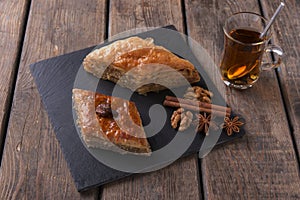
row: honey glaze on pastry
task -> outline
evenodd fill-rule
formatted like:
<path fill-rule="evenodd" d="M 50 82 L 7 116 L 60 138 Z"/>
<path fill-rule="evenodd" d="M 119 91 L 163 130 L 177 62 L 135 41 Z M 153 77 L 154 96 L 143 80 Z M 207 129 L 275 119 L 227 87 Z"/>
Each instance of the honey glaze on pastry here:
<path fill-rule="evenodd" d="M 194 83 L 200 81 L 200 76 L 192 63 L 175 55 L 163 47 L 154 45 L 152 42 L 147 45 L 141 45 L 135 48 L 127 48 L 128 51 L 124 52 L 122 48 L 119 53 L 114 54 L 114 58 L 109 65 L 107 62 L 105 69 L 100 70 L 104 66 L 93 52 L 88 55 L 84 62 L 84 66 L 87 71 L 89 71 L 99 78 L 112 81 L 124 87 L 126 87 L 141 94 L 146 94 L 147 92 L 163 90 L 165 87 L 172 88 L 182 86 L 187 83 L 178 78 L 178 72 L 190 83 Z M 91 64 L 91 57 L 94 60 L 93 67 L 89 67 Z M 122 43 L 122 41 L 127 44 L 126 40 L 121 40 L 116 42 Z M 139 37 L 139 41 L 144 40 L 140 38 Z M 106 49 L 110 47 L 102 47 Z M 118 50 L 114 49 L 115 51 L 119 52 Z M 145 41 L 142 43 L 145 44 Z M 137 45 L 139 42 L 136 42 Z"/>
<path fill-rule="evenodd" d="M 113 42 L 113 43 L 93 51 L 87 55 L 83 62 L 84 69 L 99 78 L 101 78 L 101 76 L 106 68 L 120 55 L 132 50 L 149 47 L 154 47 L 155 45 L 152 38 L 148 38 L 144 39 L 137 37 L 131 37 L 126 39 Z"/>
<path fill-rule="evenodd" d="M 126 100 L 101 94 L 79 89 L 73 89 L 73 95 L 74 107 L 78 118 L 77 123 L 81 130 L 81 136 L 88 147 L 105 149 L 115 151 L 121 153 L 137 153 L 143 155 L 149 155 L 151 151 L 150 146 L 147 140 L 138 111 L 134 103 Z M 129 122 L 134 123 L 136 127 L 132 126 Z"/>

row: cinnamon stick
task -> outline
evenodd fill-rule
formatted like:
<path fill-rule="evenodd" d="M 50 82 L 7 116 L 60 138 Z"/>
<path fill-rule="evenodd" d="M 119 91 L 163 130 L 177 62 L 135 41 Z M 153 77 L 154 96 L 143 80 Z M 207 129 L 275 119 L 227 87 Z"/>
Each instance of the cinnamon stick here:
<path fill-rule="evenodd" d="M 224 111 L 224 110 L 229 113 L 231 113 L 231 109 L 230 107 L 226 107 L 218 105 L 216 105 L 209 103 L 201 102 L 196 100 L 192 100 L 180 98 L 175 97 L 171 96 L 166 96 L 165 99 L 169 101 L 171 101 L 178 102 L 195 106 L 198 106 L 204 108 L 212 109 L 212 108 L 216 110 Z"/>
<path fill-rule="evenodd" d="M 178 98 L 170 96 L 166 96 L 165 99 L 165 101 L 163 103 L 164 106 L 175 107 L 180 107 L 195 111 L 202 112 L 212 113 L 212 112 L 217 115 L 222 116 L 227 115 L 225 116 L 230 116 L 231 110 L 231 108 L 202 102 L 185 99 Z"/>

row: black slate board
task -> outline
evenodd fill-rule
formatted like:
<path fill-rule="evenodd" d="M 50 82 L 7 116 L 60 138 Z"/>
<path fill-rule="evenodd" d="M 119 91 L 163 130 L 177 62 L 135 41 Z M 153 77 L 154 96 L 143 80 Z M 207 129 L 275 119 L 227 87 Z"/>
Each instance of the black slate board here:
<path fill-rule="evenodd" d="M 73 119 L 72 108 L 72 90 L 75 84 L 75 79 L 81 69 L 84 74 L 85 78 L 89 80 L 96 79 L 91 75 L 84 72 L 81 66 L 82 61 L 87 54 L 92 51 L 96 47 L 91 47 L 60 56 L 41 61 L 31 65 L 30 68 L 45 107 L 48 114 L 57 137 L 75 182 L 78 191 L 86 190 L 90 188 L 102 185 L 119 179 L 132 174 L 111 168 L 98 161 L 95 157 L 105 150 L 89 149 L 86 148 L 76 130 L 76 126 Z M 202 77 L 208 77 L 187 45 L 180 35 L 170 37 L 161 33 L 161 29 L 157 29 L 146 32 L 137 35 L 143 38 L 148 37 L 154 38 L 155 43 L 163 46 L 176 53 L 176 49 L 180 49 L 180 56 L 190 61 L 194 64 L 201 75 L 201 81 L 196 84 L 205 87 L 210 84 L 209 88 L 214 94 L 214 104 L 224 105 L 224 101 L 210 80 Z M 150 119 L 148 114 L 150 106 L 156 103 L 161 104 L 165 95 L 173 93 L 168 90 L 158 93 L 151 93 L 146 97 L 134 93 L 130 100 L 135 102 L 140 113 L 144 125 L 149 123 Z M 153 151 L 163 148 L 173 140 L 176 135 L 176 131 L 171 128 L 169 120 L 167 122 L 159 133 L 148 138 Z M 205 137 L 201 134 L 197 134 L 188 148 L 181 156 L 186 156 L 198 152 Z M 112 93 L 112 88 L 116 87 L 115 84 L 108 81 L 98 80 L 97 91 L 108 95 Z M 240 133 L 229 137 L 223 131 L 216 144 L 220 144 L 245 135 L 243 128 Z M 173 109 L 167 107 L 166 112 L 168 120 L 172 113 Z M 189 134 L 178 140 L 189 142 Z M 122 159 L 126 162 L 127 157 L 117 154 L 118 159 Z M 179 88 L 178 92 L 183 92 L 186 88 Z M 174 26 L 169 26 L 166 28 L 176 30 Z M 162 159 L 169 155 L 161 155 Z M 128 90 L 121 87 L 120 90 Z M 173 160 L 166 160 L 167 163 Z"/>

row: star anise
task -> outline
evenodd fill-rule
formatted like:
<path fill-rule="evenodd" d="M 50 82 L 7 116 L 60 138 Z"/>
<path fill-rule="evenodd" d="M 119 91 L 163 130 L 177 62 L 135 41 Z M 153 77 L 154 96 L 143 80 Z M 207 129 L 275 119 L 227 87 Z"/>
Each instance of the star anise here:
<path fill-rule="evenodd" d="M 240 131 L 240 127 L 244 124 L 243 122 L 239 121 L 239 117 L 237 116 L 233 117 L 235 118 L 225 117 L 224 122 L 222 126 L 226 131 L 228 136 L 232 135 L 234 132 L 237 133 Z"/>
<path fill-rule="evenodd" d="M 210 127 L 215 130 L 219 127 L 217 125 L 214 121 L 211 116 L 211 114 L 203 113 L 204 114 L 199 114 L 197 115 L 198 119 L 194 120 L 193 124 L 196 125 L 196 130 L 197 132 L 201 132 L 203 131 L 207 136 L 208 134 L 209 127 Z"/>

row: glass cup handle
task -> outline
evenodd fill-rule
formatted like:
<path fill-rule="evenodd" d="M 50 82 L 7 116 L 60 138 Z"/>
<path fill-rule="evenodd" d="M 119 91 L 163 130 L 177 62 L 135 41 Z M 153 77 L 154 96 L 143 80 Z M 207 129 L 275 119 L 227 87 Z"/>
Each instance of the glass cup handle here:
<path fill-rule="evenodd" d="M 272 60 L 270 57 L 266 56 L 269 58 L 268 61 L 263 61 L 261 67 L 262 70 L 269 70 L 275 68 L 276 68 L 280 65 L 282 61 L 283 51 L 279 46 L 270 44 L 272 45 L 268 45 L 265 50 L 265 53 L 273 53 L 275 60 Z"/>

